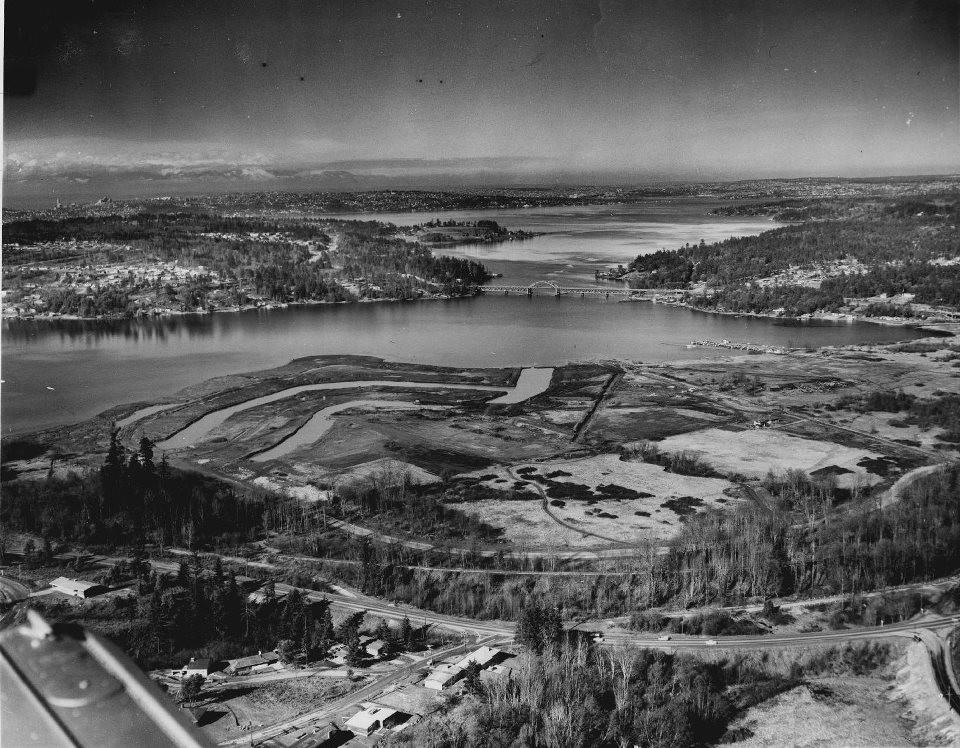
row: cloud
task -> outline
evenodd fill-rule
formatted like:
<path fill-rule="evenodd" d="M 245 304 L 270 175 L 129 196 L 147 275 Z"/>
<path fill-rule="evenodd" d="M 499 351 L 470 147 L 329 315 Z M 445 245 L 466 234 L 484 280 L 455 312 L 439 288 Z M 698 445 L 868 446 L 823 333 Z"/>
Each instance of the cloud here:
<path fill-rule="evenodd" d="M 176 141 L 145 143 L 103 138 L 80 138 L 62 137 L 12 140 L 6 143 L 7 154 L 4 163 L 4 181 L 23 182 L 41 178 L 74 180 L 78 177 L 123 176 L 162 179 L 174 177 L 196 177 L 215 174 L 251 179 L 268 179 L 274 176 L 273 170 L 301 166 L 304 150 L 314 159 L 319 154 L 342 150 L 336 142 L 322 139 L 298 142 L 281 149 L 271 149 L 197 141 L 190 142 Z"/>
<path fill-rule="evenodd" d="M 557 168 L 552 159 L 501 157 L 435 159 L 413 158 L 365 159 L 340 157 L 346 150 L 333 140 L 307 139 L 286 142 L 282 148 L 256 148 L 201 142 L 156 142 L 148 144 L 100 138 L 44 138 L 8 141 L 3 180 L 9 184 L 27 184 L 40 180 L 66 181 L 125 179 L 158 181 L 227 179 L 254 182 L 268 182 L 272 180 L 327 178 L 333 174 L 349 172 L 352 176 L 393 178 L 473 175 L 489 172 L 527 173 Z"/>

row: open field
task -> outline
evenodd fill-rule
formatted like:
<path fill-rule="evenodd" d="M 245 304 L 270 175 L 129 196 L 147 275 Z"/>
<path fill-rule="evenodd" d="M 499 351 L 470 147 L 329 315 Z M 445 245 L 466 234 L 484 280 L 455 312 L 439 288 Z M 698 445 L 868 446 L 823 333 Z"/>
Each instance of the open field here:
<path fill-rule="evenodd" d="M 527 502 L 515 498 L 487 499 L 458 505 L 462 510 L 491 524 L 503 526 L 506 536 L 514 542 L 549 541 L 551 535 L 562 530 L 563 545 L 595 545 L 605 539 L 625 543 L 669 538 L 678 533 L 686 516 L 709 507 L 719 508 L 737 501 L 732 495 L 733 484 L 724 479 L 687 476 L 669 473 L 662 466 L 636 461 L 624 461 L 614 454 L 603 454 L 590 457 L 513 465 L 510 470 L 495 468 L 469 475 L 488 488 L 531 494 Z M 544 491 L 550 513 L 541 509 L 539 488 Z M 573 527 L 602 537 L 577 534 Z M 558 524 L 553 517 L 561 519 L 566 527 Z"/>
<path fill-rule="evenodd" d="M 887 746 L 915 744 L 903 719 L 904 708 L 891 700 L 889 682 L 877 677 L 837 677 L 815 678 L 750 709 L 730 726 L 731 731 L 751 735 L 731 744 L 748 748 L 775 745 L 808 746 L 841 745 L 848 746 Z"/>
<path fill-rule="evenodd" d="M 791 470 L 800 470 L 813 475 L 835 475 L 838 485 L 847 488 L 877 483 L 882 479 L 872 464 L 882 456 L 829 442 L 798 438 L 774 429 L 763 429 L 744 431 L 733 431 L 711 428 L 668 437 L 657 443 L 661 450 L 672 453 L 685 452 L 693 454 L 709 464 L 719 472 L 729 475 L 738 474 L 760 479 L 769 472 L 782 473 Z"/>
<path fill-rule="evenodd" d="M 363 684 L 346 678 L 334 678 L 314 676 L 257 686 L 241 686 L 206 704 L 206 711 L 200 719 L 199 724 L 207 735 L 216 742 L 242 737 L 246 732 L 289 719 L 309 710 L 318 704 L 343 696 Z"/>

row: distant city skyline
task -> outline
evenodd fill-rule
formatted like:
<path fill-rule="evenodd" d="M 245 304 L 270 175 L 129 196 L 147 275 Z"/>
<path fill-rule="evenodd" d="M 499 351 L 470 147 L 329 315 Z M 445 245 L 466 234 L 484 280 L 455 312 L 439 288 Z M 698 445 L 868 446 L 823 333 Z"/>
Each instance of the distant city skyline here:
<path fill-rule="evenodd" d="M 29 3 L 16 0 L 6 4 L 4 190 L 7 203 L 108 194 L 119 197 L 189 190 L 415 187 L 702 180 L 814 176 L 870 176 L 960 172 L 960 6 L 954 0 L 862 3 L 843 0 L 796 3 L 735 0 L 728 2 L 498 2 L 158 3 Z"/>

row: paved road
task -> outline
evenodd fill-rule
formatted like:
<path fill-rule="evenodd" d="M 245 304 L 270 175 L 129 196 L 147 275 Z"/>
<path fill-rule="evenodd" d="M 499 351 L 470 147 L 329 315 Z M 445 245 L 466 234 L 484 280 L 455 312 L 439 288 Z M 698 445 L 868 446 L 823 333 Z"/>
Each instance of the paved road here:
<path fill-rule="evenodd" d="M 609 628 L 594 622 L 571 627 L 582 631 L 603 633 L 602 646 L 630 646 L 671 650 L 733 649 L 760 650 L 824 644 L 840 644 L 857 641 L 919 635 L 926 641 L 931 636 L 942 643 L 931 651 L 932 659 L 942 676 L 940 685 L 945 695 L 952 702 L 960 698 L 951 688 L 950 666 L 942 640 L 960 624 L 960 614 L 948 616 L 927 615 L 912 620 L 871 627 L 862 627 L 822 632 L 744 636 L 693 636 L 671 635 L 671 640 L 661 640 L 657 634 Z M 408 616 L 413 623 L 420 622 L 478 637 L 478 642 L 437 651 L 434 657 L 441 657 L 484 643 L 513 640 L 516 625 L 512 622 L 484 621 L 426 611 L 402 604 L 395 604 L 351 591 L 350 595 L 320 592 L 275 582 L 275 590 L 282 595 L 298 588 L 310 601 L 328 600 L 333 607 L 398 620 Z M 422 662 L 408 665 L 320 709 L 286 723 L 233 740 L 234 744 L 267 739 L 294 729 L 300 729 L 347 707 L 365 700 L 423 667 Z M 169 572 L 176 571 L 178 563 L 154 560 L 150 562 L 154 569 Z M 101 563 L 115 563 L 118 559 L 102 558 Z M 812 604 L 813 601 L 797 601 L 794 605 Z M 908 588 L 918 589 L 929 585 L 915 585 Z"/>
<path fill-rule="evenodd" d="M 311 601 L 328 600 L 333 606 L 354 612 L 362 611 L 391 620 L 401 620 L 407 616 L 413 623 L 420 622 L 460 632 L 482 636 L 513 637 L 515 630 L 514 622 L 487 621 L 426 611 L 403 603 L 393 603 L 349 589 L 338 592 L 323 592 L 276 582 L 274 586 L 276 593 L 283 595 L 297 588 Z M 735 637 L 712 637 L 721 643 L 741 648 L 761 648 L 827 641 L 839 642 L 904 634 L 923 629 L 938 629 L 960 625 L 960 615 L 942 617 L 926 617 L 880 626 L 780 636 L 770 635 Z M 608 643 L 632 643 L 637 645 L 676 648 L 710 646 L 703 643 L 710 637 L 676 637 L 667 643 L 656 640 L 658 635 L 619 629 L 603 631 Z M 864 595 L 936 589 L 960 580 L 960 575 L 930 582 L 895 587 Z M 847 594 L 827 597 L 781 602 L 780 607 L 787 609 L 844 600 Z M 169 573 L 178 571 L 179 564 L 173 561 L 151 560 L 150 564 L 156 570 Z M 719 608 L 731 612 L 755 612 L 761 609 L 760 604 Z M 603 628 L 596 622 L 588 622 L 572 627 L 584 631 L 598 631 Z M 246 562 L 240 557 L 219 556 L 226 562 Z M 101 557 L 99 563 L 106 564 L 115 563 L 121 559 Z M 624 622 L 624 616 L 607 620 Z"/>
<path fill-rule="evenodd" d="M 960 624 L 960 615 L 947 616 L 930 616 L 881 626 L 853 628 L 821 632 L 744 636 L 687 636 L 673 635 L 669 641 L 661 641 L 656 634 L 616 630 L 603 632 L 605 645 L 613 644 L 670 649 L 771 649 L 818 644 L 840 644 L 854 641 L 893 637 L 907 637 L 922 631 L 947 631 Z M 590 630 L 582 626 L 580 630 Z"/>

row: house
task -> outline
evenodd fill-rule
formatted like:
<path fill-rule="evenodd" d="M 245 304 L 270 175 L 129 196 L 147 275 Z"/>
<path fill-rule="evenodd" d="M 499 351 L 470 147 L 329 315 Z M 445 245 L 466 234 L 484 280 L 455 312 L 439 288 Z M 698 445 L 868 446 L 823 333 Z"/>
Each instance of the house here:
<path fill-rule="evenodd" d="M 464 674 L 463 669 L 454 664 L 441 664 L 432 671 L 423 682 L 424 687 L 435 690 L 441 690 L 460 679 Z"/>
<path fill-rule="evenodd" d="M 394 726 L 402 721 L 406 715 L 394 709 L 372 705 L 363 709 L 348 720 L 346 726 L 355 733 L 368 736 L 380 729 Z"/>
<path fill-rule="evenodd" d="M 255 664 L 261 664 L 263 661 L 260 655 L 255 655 L 227 660 L 227 664 L 226 671 L 232 674 L 239 675 L 248 674 Z"/>
<path fill-rule="evenodd" d="M 341 729 L 331 722 L 327 727 L 316 729 L 312 735 L 307 735 L 289 746 L 287 748 L 338 748 L 349 742 L 354 736 L 351 731 Z"/>
<path fill-rule="evenodd" d="M 457 663 L 457 668 L 464 669 L 472 663 L 477 664 L 481 669 L 485 668 L 503 655 L 502 650 L 485 646 L 483 646 L 466 656 Z"/>
<path fill-rule="evenodd" d="M 279 655 L 274 651 L 267 652 L 263 652 L 259 655 L 261 662 L 256 664 L 251 668 L 251 672 L 261 672 L 268 669 L 276 669 L 282 666 L 281 665 Z"/>
<path fill-rule="evenodd" d="M 64 577 L 58 577 L 50 582 L 52 588 L 61 593 L 81 598 L 90 598 L 107 591 L 107 587 L 97 583 L 89 581 L 71 579 Z"/>
<path fill-rule="evenodd" d="M 408 715 L 415 717 L 421 717 L 436 710 L 444 699 L 443 695 L 435 690 L 415 685 L 408 684 L 395 690 L 380 694 L 375 702 L 376 706 L 391 708 Z"/>
<path fill-rule="evenodd" d="M 261 672 L 272 667 L 279 662 L 279 656 L 274 652 L 261 652 L 256 654 L 227 661 L 227 672 L 237 675 L 246 675 L 255 672 Z"/>
<path fill-rule="evenodd" d="M 197 675 L 207 678 L 209 674 L 217 669 L 210 658 L 191 658 L 189 662 L 185 665 L 179 671 L 181 678 L 185 679 Z"/>

